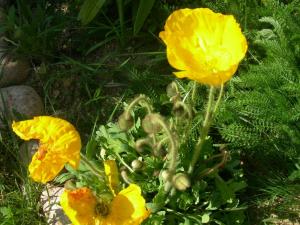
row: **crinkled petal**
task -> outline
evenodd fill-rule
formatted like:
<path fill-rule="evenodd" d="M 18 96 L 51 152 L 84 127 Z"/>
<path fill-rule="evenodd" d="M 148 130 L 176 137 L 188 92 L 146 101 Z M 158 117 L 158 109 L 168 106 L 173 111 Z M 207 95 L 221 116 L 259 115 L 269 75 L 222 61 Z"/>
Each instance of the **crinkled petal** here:
<path fill-rule="evenodd" d="M 89 188 L 81 188 L 80 189 L 72 190 L 65 190 L 61 196 L 60 197 L 60 203 L 65 213 L 68 217 L 72 223 L 74 225 L 98 225 L 99 223 L 99 216 L 97 215 L 95 210 L 97 203 L 96 199 Z"/>
<path fill-rule="evenodd" d="M 215 86 L 219 86 L 230 79 L 236 71 L 238 65 L 245 55 L 247 50 L 247 43 L 246 39 L 241 31 L 240 27 L 232 15 L 224 15 L 219 13 L 215 13 L 209 9 L 205 8 L 198 8 L 196 9 L 181 9 L 173 12 L 167 20 L 163 31 L 159 35 L 167 47 L 167 57 L 170 65 L 180 72 L 175 75 L 180 78 L 187 77 L 198 82 Z"/>
<path fill-rule="evenodd" d="M 77 168 L 79 164 L 80 158 L 81 140 L 79 134 L 73 126 L 73 125 L 66 121 L 58 118 L 47 116 L 38 116 L 40 117 L 35 117 L 31 120 L 17 122 L 13 122 L 12 127 L 13 131 L 21 138 L 25 140 L 35 139 L 39 139 L 39 148 L 37 153 L 35 153 L 29 166 L 30 177 L 32 177 L 35 181 L 45 183 L 53 179 L 62 169 L 67 162 L 74 168 Z"/>
<path fill-rule="evenodd" d="M 105 160 L 104 163 L 104 167 L 105 173 L 108 179 L 109 186 L 114 195 L 116 195 L 118 193 L 119 187 L 119 177 L 117 165 L 115 161 L 116 160 Z"/>
<path fill-rule="evenodd" d="M 145 200 L 142 196 L 140 187 L 134 184 L 131 184 L 125 189 L 118 193 L 118 194 L 113 200 L 111 204 L 111 210 L 109 214 L 103 221 L 103 225 L 139 225 L 149 216 L 150 212 L 146 208 L 145 204 Z"/>

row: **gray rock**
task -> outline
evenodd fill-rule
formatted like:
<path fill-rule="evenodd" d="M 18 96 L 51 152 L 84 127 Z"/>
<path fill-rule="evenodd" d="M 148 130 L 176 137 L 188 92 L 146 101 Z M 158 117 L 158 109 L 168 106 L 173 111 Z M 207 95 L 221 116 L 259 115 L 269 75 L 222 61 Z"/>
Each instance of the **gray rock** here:
<path fill-rule="evenodd" d="M 60 202 L 60 195 L 63 193 L 64 189 L 63 187 L 56 187 L 52 185 L 47 184 L 44 191 L 42 192 L 40 201 L 43 209 L 44 214 L 49 225 L 70 225 L 71 223 L 65 214 L 59 202 Z"/>
<path fill-rule="evenodd" d="M 37 140 L 31 140 L 23 143 L 20 147 L 19 154 L 20 160 L 23 165 L 27 167 L 31 161 L 32 158 L 34 154 L 37 150 L 39 146 L 39 144 Z"/>
<path fill-rule="evenodd" d="M 1 62 L 0 84 L 0 87 L 3 87 L 11 85 L 19 84 L 21 83 L 28 77 L 30 68 L 29 63 L 19 60 L 13 60 L 8 57 L 4 57 Z M 2 52 L 3 54 L 3 50 L 2 48 Z M 0 51 L 1 53 L 1 48 Z"/>
<path fill-rule="evenodd" d="M 43 103 L 39 95 L 35 91 L 34 89 L 28 86 L 21 85 L 17 86 L 13 86 L 5 88 L 0 88 L 0 128 L 6 123 L 11 124 L 12 120 L 23 119 L 27 119 L 31 118 L 35 116 L 42 115 L 44 111 Z"/>
<path fill-rule="evenodd" d="M 4 6 L 8 5 L 9 1 L 10 0 L 0 0 L 0 7 L 6 7 Z"/>

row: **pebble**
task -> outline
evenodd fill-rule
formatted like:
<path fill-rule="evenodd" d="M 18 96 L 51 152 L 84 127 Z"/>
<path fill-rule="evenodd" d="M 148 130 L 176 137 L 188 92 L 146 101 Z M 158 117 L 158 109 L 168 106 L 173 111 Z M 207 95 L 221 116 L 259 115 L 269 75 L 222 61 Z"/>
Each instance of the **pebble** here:
<path fill-rule="evenodd" d="M 0 83 L 0 87 L 4 87 L 6 86 L 19 84 L 23 82 L 28 76 L 29 74 L 30 66 L 28 62 L 19 60 L 12 60 L 10 57 L 6 56 L 1 61 L 1 66 Z M 1 41 L 0 44 L 1 46 Z M 1 53 L 1 48 L 0 51 Z"/>
<path fill-rule="evenodd" d="M 43 192 L 42 192 L 40 200 L 44 214 L 49 225 L 70 225 L 71 223 L 65 214 L 59 202 L 60 202 L 60 195 L 63 193 L 64 189 L 63 187 L 58 187 L 51 185 L 47 184 Z"/>
<path fill-rule="evenodd" d="M 23 119 L 29 119 L 35 116 L 42 115 L 44 111 L 44 106 L 41 98 L 32 87 L 23 85 L 17 86 L 12 86 L 4 88 L 0 88 L 0 118 L 4 118 L 4 120 L 0 122 L 0 127 L 2 127 L 8 122 L 9 126 L 12 120 Z"/>
<path fill-rule="evenodd" d="M 9 2 L 9 0 L 0 0 L 0 7 L 5 7 Z"/>

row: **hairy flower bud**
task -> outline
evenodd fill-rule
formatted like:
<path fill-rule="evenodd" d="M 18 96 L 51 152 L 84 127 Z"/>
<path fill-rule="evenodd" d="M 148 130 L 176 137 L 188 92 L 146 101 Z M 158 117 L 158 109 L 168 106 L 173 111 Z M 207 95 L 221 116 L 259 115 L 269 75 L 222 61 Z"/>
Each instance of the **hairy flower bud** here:
<path fill-rule="evenodd" d="M 161 175 L 162 179 L 166 182 L 171 180 L 171 173 L 167 170 L 163 170 L 161 173 Z"/>
<path fill-rule="evenodd" d="M 173 82 L 169 84 L 166 89 L 167 95 L 170 99 L 171 98 L 179 94 L 178 88 L 176 83 L 174 82 Z"/>
<path fill-rule="evenodd" d="M 144 139 L 140 139 L 135 142 L 135 147 L 136 151 L 140 153 L 144 152 L 144 150 L 148 148 L 152 148 L 150 140 L 147 138 L 142 138 Z"/>
<path fill-rule="evenodd" d="M 154 145 L 153 155 L 156 157 L 165 157 L 167 154 L 167 152 L 164 148 L 162 142 L 158 142 L 158 143 Z"/>
<path fill-rule="evenodd" d="M 143 162 L 141 160 L 137 159 L 136 159 L 132 161 L 131 164 L 132 169 L 136 171 L 136 170 L 140 170 L 143 166 Z"/>
<path fill-rule="evenodd" d="M 128 130 L 134 125 L 134 121 L 130 113 L 129 113 L 125 111 L 126 112 L 124 112 L 119 116 L 118 121 L 119 128 L 123 131 L 127 131 Z"/>
<path fill-rule="evenodd" d="M 174 104 L 173 109 L 173 114 L 174 112 L 175 116 L 185 118 L 191 118 L 192 116 L 192 111 L 190 107 L 184 103 L 180 101 L 178 101 Z"/>
<path fill-rule="evenodd" d="M 64 187 L 66 189 L 71 190 L 75 190 L 76 189 L 76 185 L 75 184 L 72 180 L 69 180 L 65 182 Z"/>
<path fill-rule="evenodd" d="M 161 126 L 158 121 L 163 119 L 162 116 L 156 113 L 152 113 L 147 115 L 146 115 L 142 122 L 142 126 L 145 132 L 147 132 L 149 134 L 153 134 L 157 133 L 161 130 Z"/>
<path fill-rule="evenodd" d="M 174 176 L 172 181 L 174 186 L 177 190 L 184 191 L 191 186 L 191 182 L 189 178 L 186 174 L 182 173 L 179 173 Z"/>

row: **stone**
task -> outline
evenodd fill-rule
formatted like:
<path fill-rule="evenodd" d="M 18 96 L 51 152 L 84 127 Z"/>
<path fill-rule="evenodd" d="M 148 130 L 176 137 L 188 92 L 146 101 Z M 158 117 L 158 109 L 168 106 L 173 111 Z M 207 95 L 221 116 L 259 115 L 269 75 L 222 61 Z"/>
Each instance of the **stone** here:
<path fill-rule="evenodd" d="M 27 167 L 31 161 L 31 160 L 33 156 L 37 150 L 39 146 L 39 142 L 36 140 L 31 140 L 23 143 L 20 147 L 19 153 L 20 161 L 25 167 Z"/>
<path fill-rule="evenodd" d="M 8 5 L 9 1 L 10 0 L 0 0 L 0 7 L 4 7 Z"/>
<path fill-rule="evenodd" d="M 3 127 L 5 123 L 11 124 L 12 120 L 29 119 L 35 116 L 42 115 L 44 111 L 43 101 L 33 88 L 29 86 L 20 85 L 18 86 L 13 86 L 4 88 L 0 88 L 0 127 Z"/>
<path fill-rule="evenodd" d="M 42 192 L 40 200 L 44 214 L 49 225 L 70 225 L 71 223 L 68 218 L 65 214 L 59 202 L 60 202 L 60 195 L 63 193 L 64 189 L 63 187 L 58 187 L 51 185 L 47 184 L 43 192 Z"/>
<path fill-rule="evenodd" d="M 4 87 L 6 86 L 19 84 L 21 83 L 28 77 L 30 68 L 29 63 L 19 60 L 14 60 L 7 56 L 5 56 L 1 62 L 0 84 L 0 87 Z"/>

